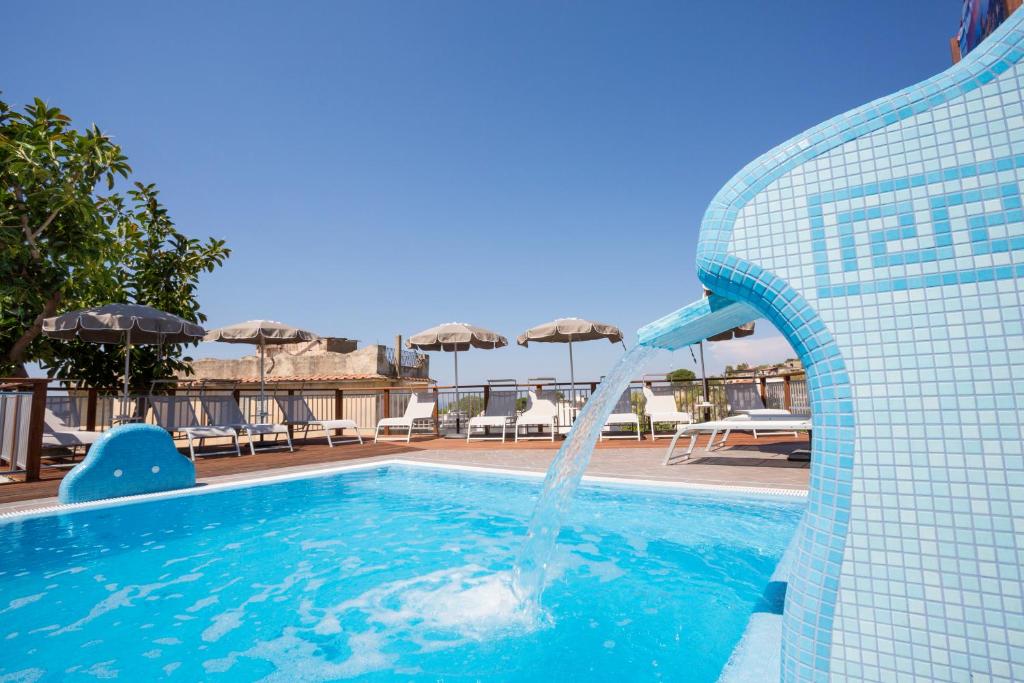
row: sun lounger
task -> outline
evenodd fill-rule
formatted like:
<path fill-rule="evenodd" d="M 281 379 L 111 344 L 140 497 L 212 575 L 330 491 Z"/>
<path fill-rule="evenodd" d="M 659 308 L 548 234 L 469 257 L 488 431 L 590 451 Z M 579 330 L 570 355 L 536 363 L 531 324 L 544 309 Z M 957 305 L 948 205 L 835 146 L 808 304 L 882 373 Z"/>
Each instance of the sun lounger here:
<path fill-rule="evenodd" d="M 792 416 L 790 411 L 782 409 L 766 409 L 762 396 L 755 383 L 751 382 L 734 382 L 724 384 L 729 412 L 735 415 L 745 415 L 755 419 L 785 419 Z M 793 432 L 783 431 L 785 432 L 773 431 L 765 432 L 761 430 L 764 435 L 790 434 L 797 435 Z M 752 430 L 755 440 L 759 435 L 759 430 Z"/>
<path fill-rule="evenodd" d="M 634 438 L 634 434 L 630 433 L 618 434 L 607 434 L 613 427 L 634 426 L 636 430 L 635 437 L 638 441 L 642 439 L 642 432 L 639 416 L 633 411 L 632 400 L 632 389 L 627 389 L 620 397 L 616 405 L 606 421 L 600 435 L 600 440 L 616 438 Z"/>
<path fill-rule="evenodd" d="M 501 429 L 501 442 L 505 441 L 507 427 L 514 425 L 516 412 L 517 391 L 513 390 L 490 390 L 487 404 L 484 410 L 480 415 L 470 418 L 467 429 L 467 441 L 471 440 L 474 427 L 482 432 L 489 428 Z M 477 436 L 478 440 L 490 439 L 495 440 L 499 437 Z"/>
<path fill-rule="evenodd" d="M 310 429 L 322 429 L 330 447 L 336 445 L 331 435 L 333 430 L 351 429 L 355 431 L 355 439 L 350 439 L 346 442 L 358 441 L 359 445 L 363 443 L 357 424 L 353 419 L 331 419 L 321 420 L 316 418 L 305 397 L 292 395 L 274 396 L 283 415 L 285 424 L 303 430 L 303 439 L 307 436 Z"/>
<path fill-rule="evenodd" d="M 527 408 L 515 421 L 515 441 L 525 440 L 548 439 L 554 441 L 556 432 L 557 414 L 557 408 L 554 394 L 550 392 L 530 390 L 528 395 L 530 400 Z M 528 428 L 532 426 L 541 427 L 548 427 L 551 436 L 529 436 L 528 432 L 520 437 L 520 428 Z"/>
<path fill-rule="evenodd" d="M 412 394 L 403 416 L 383 418 L 378 421 L 376 428 L 374 442 L 385 441 L 403 440 L 407 442 L 411 442 L 411 436 L 415 423 L 427 421 L 432 425 L 435 419 L 434 413 L 436 408 L 436 401 L 432 394 L 425 392 L 418 392 Z M 387 428 L 402 428 L 408 430 L 405 437 L 396 437 L 380 436 L 381 430 Z"/>
<path fill-rule="evenodd" d="M 645 399 L 645 405 L 644 412 L 650 422 L 650 427 L 653 440 L 657 439 L 656 423 L 689 424 L 693 422 L 692 415 L 687 412 L 678 410 L 675 397 L 675 390 L 670 387 L 656 389 L 645 385 L 643 392 Z"/>
<path fill-rule="evenodd" d="M 768 419 L 760 420 L 747 417 L 742 417 L 701 423 L 697 423 L 679 426 L 669 445 L 663 464 L 668 465 L 672 458 L 673 452 L 679 439 L 684 436 L 690 436 L 690 444 L 684 455 L 688 457 L 692 454 L 699 432 L 711 432 L 706 450 L 711 451 L 715 446 L 715 440 L 719 432 L 724 432 L 723 436 L 717 447 L 723 446 L 732 431 L 750 431 L 759 430 L 763 432 L 783 429 L 785 433 L 794 433 L 802 431 L 810 432 L 813 428 L 810 418 L 776 419 Z"/>
<path fill-rule="evenodd" d="M 184 434 L 188 444 L 190 460 L 195 460 L 195 443 L 197 439 L 201 448 L 207 438 L 232 438 L 235 455 L 241 456 L 238 433 L 233 427 L 226 425 L 202 425 L 193 405 L 193 399 L 186 396 L 150 396 L 148 400 L 158 426 L 173 434 Z M 229 451 L 222 451 L 215 453 L 208 453 L 205 455 L 222 454 Z"/>
<path fill-rule="evenodd" d="M 267 450 L 278 447 L 276 438 L 272 447 L 260 449 L 256 449 L 254 445 L 254 437 L 266 435 L 284 435 L 290 452 L 294 450 L 288 428 L 282 424 L 260 423 L 253 424 L 246 420 L 238 404 L 232 396 L 204 396 L 200 398 L 201 406 L 209 424 L 230 426 L 238 432 L 247 436 L 250 453 L 254 455 L 257 450 Z"/>
<path fill-rule="evenodd" d="M 72 450 L 79 448 L 87 449 L 103 434 L 100 432 L 81 430 L 69 426 L 50 409 L 46 408 L 44 413 L 43 444 L 44 448 L 64 448 Z"/>

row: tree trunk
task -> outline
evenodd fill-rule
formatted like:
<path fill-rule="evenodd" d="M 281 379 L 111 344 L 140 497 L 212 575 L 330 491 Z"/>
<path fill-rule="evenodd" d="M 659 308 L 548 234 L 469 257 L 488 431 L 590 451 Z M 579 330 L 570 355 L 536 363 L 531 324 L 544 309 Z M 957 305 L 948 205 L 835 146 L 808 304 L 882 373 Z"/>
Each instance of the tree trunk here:
<path fill-rule="evenodd" d="M 14 371 L 16 376 L 27 377 L 27 371 L 24 365 L 26 352 L 31 344 L 41 333 L 43 320 L 54 315 L 62 299 L 62 292 L 58 290 L 53 292 L 45 304 L 43 310 L 36 318 L 33 323 L 10 348 L 7 355 L 7 360 L 16 367 Z"/>

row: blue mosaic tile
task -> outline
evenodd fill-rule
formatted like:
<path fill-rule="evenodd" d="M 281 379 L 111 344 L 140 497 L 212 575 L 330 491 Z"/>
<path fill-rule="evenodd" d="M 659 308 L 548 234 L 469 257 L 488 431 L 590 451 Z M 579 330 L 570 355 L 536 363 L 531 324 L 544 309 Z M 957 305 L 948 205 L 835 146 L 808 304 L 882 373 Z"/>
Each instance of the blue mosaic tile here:
<path fill-rule="evenodd" d="M 958 65 L 935 77 L 820 124 L 749 163 L 713 198 L 703 219 L 697 253 L 698 277 L 715 293 L 768 319 L 789 341 L 805 366 L 814 427 L 808 507 L 794 542 L 796 552 L 783 616 L 783 681 L 975 680 L 1024 681 L 1024 578 L 1018 552 L 1024 545 L 1024 429 L 1024 64 L 1024 12 L 1017 12 Z M 707 314 L 690 307 L 641 332 L 671 348 L 686 341 L 667 332 L 685 317 Z"/>

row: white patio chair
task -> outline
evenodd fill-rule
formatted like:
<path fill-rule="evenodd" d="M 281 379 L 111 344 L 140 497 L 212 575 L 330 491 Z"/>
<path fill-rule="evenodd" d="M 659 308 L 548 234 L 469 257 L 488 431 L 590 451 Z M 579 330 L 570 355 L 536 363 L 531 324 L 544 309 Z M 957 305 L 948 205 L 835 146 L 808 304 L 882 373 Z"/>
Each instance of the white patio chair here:
<path fill-rule="evenodd" d="M 645 399 L 644 413 L 650 422 L 650 429 L 653 441 L 659 437 L 656 428 L 656 423 L 670 423 L 674 425 L 693 423 L 692 415 L 687 412 L 678 410 L 675 397 L 675 390 L 671 387 L 661 387 L 657 389 L 645 385 L 643 392 Z"/>
<path fill-rule="evenodd" d="M 235 456 L 241 456 L 238 433 L 233 427 L 225 425 L 202 425 L 193 405 L 192 398 L 185 396 L 156 396 L 150 395 L 148 399 L 158 426 L 173 434 L 183 434 L 187 440 L 190 460 L 195 460 L 195 441 L 198 440 L 201 449 L 207 438 L 232 438 Z M 205 453 L 204 455 L 224 454 L 231 451 L 220 451 L 215 453 Z"/>
<path fill-rule="evenodd" d="M 264 423 L 251 423 L 246 420 L 239 406 L 232 396 L 201 396 L 200 403 L 208 423 L 229 426 L 246 435 L 251 455 L 255 455 L 256 450 L 268 450 L 272 448 L 278 448 L 276 439 L 270 448 L 255 449 L 253 437 L 265 435 L 284 435 L 286 440 L 289 451 L 294 451 L 287 425 Z"/>
<path fill-rule="evenodd" d="M 549 391 L 539 391 L 529 390 L 529 403 L 527 408 L 515 421 L 515 441 L 526 440 L 549 439 L 554 442 L 557 429 L 557 414 L 556 397 L 554 393 Z M 548 427 L 551 436 L 536 435 L 530 437 L 528 432 L 520 437 L 520 429 L 526 427 L 527 431 L 530 426 Z"/>
<path fill-rule="evenodd" d="M 642 440 L 642 430 L 639 417 L 633 409 L 632 402 L 632 389 L 627 389 L 622 394 L 605 423 L 600 435 L 600 440 L 618 438 L 634 438 L 633 434 L 628 432 L 620 434 L 609 433 L 613 427 L 634 426 L 636 430 L 635 437 L 638 441 Z"/>
<path fill-rule="evenodd" d="M 309 429 L 322 429 L 330 448 L 336 445 L 331 435 L 333 430 L 340 430 L 351 429 L 355 431 L 355 439 L 347 439 L 348 444 L 357 440 L 360 445 L 363 441 L 356 422 L 350 419 L 331 419 L 321 420 L 316 418 L 305 397 L 300 395 L 283 395 L 274 397 L 284 417 L 284 424 L 303 430 L 303 438 L 307 438 Z"/>
<path fill-rule="evenodd" d="M 408 444 L 411 440 L 411 435 L 414 427 L 414 423 L 428 421 L 433 425 L 435 419 L 434 415 L 436 407 L 436 402 L 433 394 L 426 392 L 413 392 L 403 416 L 383 418 L 378 421 L 373 442 L 386 441 L 405 440 Z M 381 436 L 380 431 L 385 428 L 403 428 L 407 430 L 406 437 L 395 437 Z"/>
<path fill-rule="evenodd" d="M 506 441 L 506 431 L 508 426 L 514 425 L 516 410 L 517 392 L 513 390 L 490 390 L 487 404 L 484 410 L 480 415 L 470 418 L 467 429 L 467 441 L 471 440 L 474 427 L 484 432 L 488 428 L 501 428 L 501 442 Z M 497 440 L 498 437 L 479 436 L 477 440 Z"/>

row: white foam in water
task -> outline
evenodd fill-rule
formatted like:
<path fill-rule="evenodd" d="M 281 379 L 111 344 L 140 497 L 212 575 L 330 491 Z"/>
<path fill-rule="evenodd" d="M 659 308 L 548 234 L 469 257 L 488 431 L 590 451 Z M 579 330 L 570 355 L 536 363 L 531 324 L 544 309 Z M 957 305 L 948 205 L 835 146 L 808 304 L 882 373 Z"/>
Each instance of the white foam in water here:
<path fill-rule="evenodd" d="M 634 376 L 655 352 L 653 348 L 638 346 L 627 352 L 611 370 L 584 406 L 547 472 L 541 493 L 532 515 L 526 539 L 519 553 L 513 573 L 513 589 L 522 600 L 527 611 L 537 610 L 557 537 L 571 505 L 572 499 L 589 461 L 603 426 L 614 407 Z"/>
<path fill-rule="evenodd" d="M 329 681 L 397 667 L 398 655 L 388 649 L 395 643 L 404 642 L 415 645 L 417 653 L 436 652 L 469 643 L 487 641 L 531 632 L 548 624 L 543 615 L 525 610 L 512 589 L 510 572 L 491 572 L 476 564 L 385 583 L 369 589 L 357 597 L 326 609 L 305 605 L 306 614 L 317 617 L 312 628 L 286 627 L 278 638 L 253 643 L 247 650 L 203 662 L 208 673 L 226 673 L 243 657 L 261 659 L 275 665 L 277 671 L 262 681 Z M 318 636 L 345 640 L 350 653 L 343 661 L 330 661 L 315 642 Z"/>
<path fill-rule="evenodd" d="M 489 572 L 478 566 L 470 566 L 438 571 L 415 578 L 385 583 L 339 605 L 328 613 L 317 627 L 317 632 L 323 634 L 338 628 L 338 616 L 353 610 L 364 612 L 368 622 L 383 625 L 387 631 L 413 630 L 407 636 L 427 651 L 471 641 L 481 641 L 498 636 L 531 631 L 544 624 L 541 615 L 523 607 L 513 590 L 510 572 Z"/>

